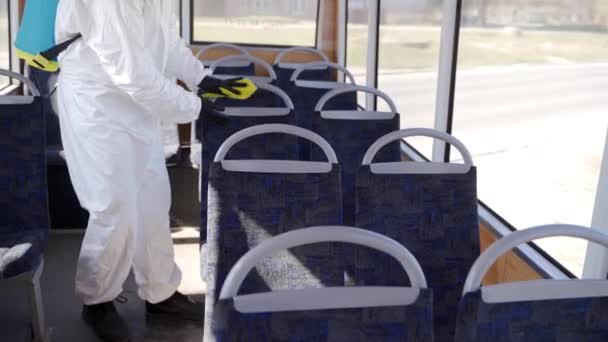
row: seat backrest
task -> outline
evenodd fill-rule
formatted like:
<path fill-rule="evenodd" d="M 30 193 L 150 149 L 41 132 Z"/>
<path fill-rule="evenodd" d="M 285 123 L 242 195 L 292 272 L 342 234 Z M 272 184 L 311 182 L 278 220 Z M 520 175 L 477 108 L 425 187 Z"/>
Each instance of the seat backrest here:
<path fill-rule="evenodd" d="M 285 341 L 289 340 L 328 341 L 339 339 L 345 341 L 433 341 L 432 314 L 432 292 L 428 290 L 423 272 L 414 256 L 397 242 L 378 234 L 356 228 L 324 226 L 294 230 L 266 240 L 245 254 L 232 269 L 224 282 L 218 304 L 210 325 L 214 328 L 205 332 L 205 341 L 223 340 L 238 341 Z M 239 286 L 255 266 L 279 252 L 295 247 L 310 248 L 317 244 L 327 244 L 336 242 L 361 245 L 388 254 L 398 262 L 411 280 L 412 285 L 408 287 L 356 287 L 312 288 L 238 296 Z"/>
<path fill-rule="evenodd" d="M 202 117 L 196 123 L 197 138 L 202 144 L 201 150 L 200 167 L 201 233 L 201 243 L 206 242 L 207 212 L 207 189 L 209 173 L 209 168 L 217 151 L 227 138 L 241 130 L 255 125 L 276 123 L 291 124 L 295 123 L 293 102 L 283 91 L 271 84 L 258 84 L 259 90 L 252 98 L 235 103 L 222 100 L 218 102 L 226 106 L 225 114 L 231 118 L 224 120 L 211 117 Z M 297 158 L 297 141 L 293 137 L 282 135 L 265 135 L 250 138 L 247 144 L 241 144 L 230 151 L 229 158 L 257 158 L 284 159 Z"/>
<path fill-rule="evenodd" d="M 283 87 L 289 95 L 293 98 L 296 109 L 295 113 L 297 125 L 303 128 L 311 130 L 314 114 L 315 107 L 322 97 L 332 90 L 339 88 L 355 85 L 355 78 L 348 70 L 339 64 L 327 62 L 314 62 L 300 65 L 293 73 L 288 83 Z M 325 108 L 336 110 L 357 110 L 357 96 L 356 92 L 346 92 L 333 97 L 326 105 Z M 346 79 L 349 83 L 326 80 L 311 80 L 303 77 L 310 71 L 318 70 L 320 68 L 326 68 L 330 71 L 335 70 L 344 73 Z M 300 141 L 301 159 L 308 160 L 311 158 L 310 146 L 306 141 Z"/>
<path fill-rule="evenodd" d="M 455 314 L 467 272 L 479 254 L 479 226 L 477 210 L 476 173 L 470 154 L 461 142 L 444 133 L 428 129 L 407 129 L 384 136 L 371 146 L 365 155 L 357 176 L 356 226 L 389 236 L 401 243 L 412 252 L 421 263 L 434 294 L 435 338 L 439 341 L 452 340 L 455 327 Z M 374 157 L 386 144 L 413 136 L 428 136 L 448 142 L 457 148 L 464 157 L 465 164 L 423 163 L 407 162 L 373 163 Z M 383 284 L 397 286 L 407 285 L 407 280 L 398 272 L 393 271 L 399 267 L 391 260 L 367 251 L 356 249 L 351 259 L 357 261 L 349 267 L 354 283 L 370 285 Z"/>
<path fill-rule="evenodd" d="M 209 58 L 209 55 L 219 52 L 225 53 L 227 50 L 235 53 L 230 55 L 250 55 L 249 51 L 242 47 L 237 45 L 224 43 L 216 43 L 205 46 L 199 49 L 196 55 L 197 59 L 201 60 L 205 67 L 209 67 L 218 59 Z M 255 66 L 253 62 L 247 61 L 234 61 L 232 62 L 228 62 L 215 68 L 214 73 L 218 75 L 255 75 Z"/>
<path fill-rule="evenodd" d="M 0 249 L 26 242 L 33 244 L 34 248 L 41 249 L 46 242 L 49 226 L 46 172 L 45 145 L 45 123 L 40 94 L 36 88 L 30 80 L 21 75 L 4 70 L 0 70 L 0 74 L 21 81 L 31 90 L 32 96 L 0 96 L 0 233 Z"/>
<path fill-rule="evenodd" d="M 218 98 L 215 103 L 220 106 L 225 107 L 230 111 L 237 115 L 243 115 L 247 112 L 256 111 L 263 111 L 267 114 L 272 111 L 277 111 L 276 107 L 284 108 L 287 103 L 293 105 L 291 98 L 281 89 L 272 85 L 272 83 L 261 83 L 255 85 L 258 86 L 257 91 L 249 98 L 245 100 L 231 99 L 227 97 L 223 98 Z M 258 108 L 251 110 L 244 110 L 245 107 L 252 108 Z"/>
<path fill-rule="evenodd" d="M 239 132 L 227 139 L 217 152 L 214 162 L 211 166 L 209 179 L 206 259 L 207 263 L 205 275 L 207 285 L 206 304 L 206 317 L 211 314 L 221 286 L 229 271 L 243 254 L 263 241 L 279 234 L 303 227 L 318 225 L 341 225 L 340 169 L 335 153 L 329 144 L 315 133 L 293 126 L 276 124 L 254 126 Z M 289 253 L 283 253 L 261 263 L 253 274 L 243 283 L 242 290 L 249 293 L 268 290 L 342 285 L 344 277 L 342 260 L 339 249 L 332 246 L 321 246 L 316 248 L 296 249 Z M 235 146 L 246 144 L 252 136 L 284 135 L 308 139 L 320 145 L 326 153 L 327 159 L 323 162 L 313 162 L 286 160 L 225 159 Z"/>
<path fill-rule="evenodd" d="M 551 237 L 568 237 L 581 238 L 608 247 L 608 235 L 589 228 L 567 225 L 548 225 L 516 231 L 502 238 L 493 244 L 476 260 L 469 273 L 463 292 L 463 297 L 459 308 L 456 341 L 604 341 L 608 341 L 608 280 L 540 280 L 481 286 L 482 279 L 499 257 L 510 250 L 533 240 Z"/>
<path fill-rule="evenodd" d="M 43 95 L 42 100 L 46 121 L 46 137 L 47 145 L 53 148 L 60 149 L 62 145 L 59 124 L 56 90 L 56 86 L 59 72 L 53 73 L 34 68 L 29 68 L 31 78 L 42 95 Z"/>
<path fill-rule="evenodd" d="M 268 63 L 261 59 L 250 55 L 231 55 L 219 59 L 213 62 L 209 67 L 214 77 L 222 79 L 225 79 L 245 76 L 257 84 L 266 83 L 276 84 L 277 80 L 277 75 L 272 67 Z M 234 70 L 234 73 L 220 72 L 221 68 L 225 68 L 236 63 L 251 63 L 254 69 L 254 73 L 241 73 L 238 69 Z M 265 70 L 267 76 L 256 76 L 255 71 L 255 66 L 257 66 Z"/>
<path fill-rule="evenodd" d="M 344 224 L 352 226 L 355 222 L 355 179 L 362 160 L 369 147 L 376 141 L 387 134 L 399 130 L 400 118 L 394 103 L 386 94 L 376 89 L 360 86 L 348 86 L 334 89 L 323 96 L 317 104 L 312 119 L 312 131 L 320 135 L 330 143 L 336 152 L 343 172 L 342 177 L 343 204 L 344 214 Z M 385 101 L 390 109 L 388 112 L 367 111 L 354 109 L 325 110 L 326 105 L 336 98 L 346 95 L 351 95 L 351 98 L 357 99 L 357 93 L 371 94 Z M 387 162 L 400 160 L 401 153 L 399 142 L 393 142 L 381 150 L 376 157 L 376 161 Z M 319 160 L 324 157 L 319 149 L 312 147 L 310 160 Z"/>
<path fill-rule="evenodd" d="M 291 56 L 303 54 L 317 58 L 322 62 L 330 62 L 330 61 L 327 55 L 321 51 L 313 48 L 303 47 L 293 47 L 282 50 L 276 57 L 274 61 L 273 68 L 277 74 L 278 78 L 278 85 L 283 88 L 285 86 L 289 83 L 293 73 L 297 69 L 304 63 L 295 63 L 285 62 L 286 59 Z M 302 79 L 313 80 L 319 80 L 331 81 L 331 73 L 329 68 L 325 67 L 319 67 L 317 68 L 309 69 L 302 75 Z"/>

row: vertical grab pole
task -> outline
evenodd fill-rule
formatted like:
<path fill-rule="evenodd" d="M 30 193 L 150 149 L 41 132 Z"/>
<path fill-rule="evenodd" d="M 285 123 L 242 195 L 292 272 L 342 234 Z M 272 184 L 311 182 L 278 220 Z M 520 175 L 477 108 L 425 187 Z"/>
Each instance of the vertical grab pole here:
<path fill-rule="evenodd" d="M 338 40 L 337 63 L 346 68 L 347 42 L 347 27 L 348 9 L 348 5 L 347 0 L 338 0 Z M 345 82 L 345 74 L 342 72 L 338 72 L 338 82 Z"/>
<path fill-rule="evenodd" d="M 591 226 L 594 229 L 600 229 L 608 234 L 608 133 L 607 135 L 603 158 L 597 190 L 594 211 Z M 593 278 L 606 279 L 608 276 L 608 249 L 591 242 L 588 243 L 583 272 L 583 278 Z"/>
<path fill-rule="evenodd" d="M 19 28 L 21 20 L 22 11 L 24 10 L 25 2 L 16 0 L 9 0 L 9 4 L 10 32 L 10 42 L 15 42 Z M 10 48 L 10 70 L 16 72 L 20 72 L 20 59 L 16 57 L 15 49 L 12 45 Z"/>
<path fill-rule="evenodd" d="M 458 52 L 458 47 L 459 13 L 459 7 L 462 0 L 443 0 L 443 17 L 441 31 L 441 36 L 436 103 L 435 122 L 434 126 L 436 130 L 447 133 L 451 133 L 451 128 L 449 124 L 451 113 L 453 109 L 453 93 L 455 84 L 456 66 L 455 62 Z M 432 160 L 435 162 L 444 162 L 448 145 L 441 141 L 435 140 L 433 144 L 433 156 Z"/>
<path fill-rule="evenodd" d="M 194 3 L 190 0 L 181 0 L 181 31 L 182 37 L 187 44 L 192 45 L 193 39 L 193 31 L 195 23 L 194 20 L 192 4 Z"/>
<path fill-rule="evenodd" d="M 367 81 L 366 85 L 371 88 L 377 88 L 378 62 L 379 36 L 380 0 L 368 0 L 368 5 L 369 9 L 368 14 L 368 46 L 367 69 Z M 367 94 L 366 99 L 366 109 L 370 111 L 376 111 L 375 105 L 376 99 L 373 94 Z"/>

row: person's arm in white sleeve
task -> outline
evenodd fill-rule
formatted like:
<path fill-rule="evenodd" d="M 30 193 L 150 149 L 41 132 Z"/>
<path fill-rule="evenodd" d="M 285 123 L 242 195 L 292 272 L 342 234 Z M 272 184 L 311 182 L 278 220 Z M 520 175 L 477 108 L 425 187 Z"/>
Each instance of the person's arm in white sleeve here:
<path fill-rule="evenodd" d="M 205 77 L 211 74 L 210 70 L 206 69 L 200 61 L 194 56 L 192 52 L 187 46 L 177 31 L 175 24 L 175 21 L 170 20 L 169 22 L 164 24 L 168 26 L 167 29 L 169 32 L 169 51 L 166 72 L 172 76 L 184 82 L 191 89 L 196 89 L 197 87 L 203 79 Z"/>
<path fill-rule="evenodd" d="M 201 110 L 202 103 L 198 96 L 185 90 L 168 78 L 154 64 L 151 57 L 144 51 L 144 37 L 143 0 L 89 0 L 87 7 L 90 12 L 88 18 L 91 21 L 84 25 L 81 32 L 84 40 L 94 51 L 98 56 L 102 66 L 115 85 L 131 96 L 134 101 L 140 105 L 150 113 L 158 116 L 166 122 L 185 123 L 196 120 Z"/>

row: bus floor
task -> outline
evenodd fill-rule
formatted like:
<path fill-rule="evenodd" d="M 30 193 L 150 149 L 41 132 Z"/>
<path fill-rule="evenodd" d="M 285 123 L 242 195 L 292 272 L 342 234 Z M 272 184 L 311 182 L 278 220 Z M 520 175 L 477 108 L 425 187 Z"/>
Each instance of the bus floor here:
<path fill-rule="evenodd" d="M 67 341 L 100 342 L 81 318 L 82 305 L 74 293 L 74 280 L 76 263 L 83 235 L 81 232 L 52 232 L 45 255 L 45 266 L 41 281 L 45 313 L 48 327 L 51 331 L 51 342 Z M 146 321 L 144 303 L 137 295 L 137 290 L 132 273 L 125 284 L 122 297 L 126 298 L 126 302 L 122 303 L 115 302 L 118 309 L 125 318 L 136 337 L 135 341 L 158 342 L 179 342 L 201 341 L 203 333 L 202 324 L 176 321 Z M 6 281 L 0 283 L 0 334 L 2 341 L 29 341 L 29 321 L 27 293 L 21 283 Z M 201 301 L 204 294 L 204 286 L 200 278 L 200 261 L 198 249 L 198 231 L 192 228 L 174 229 L 173 237 L 176 261 L 182 270 L 183 278 L 179 290 L 183 293 L 191 296 L 193 300 Z"/>

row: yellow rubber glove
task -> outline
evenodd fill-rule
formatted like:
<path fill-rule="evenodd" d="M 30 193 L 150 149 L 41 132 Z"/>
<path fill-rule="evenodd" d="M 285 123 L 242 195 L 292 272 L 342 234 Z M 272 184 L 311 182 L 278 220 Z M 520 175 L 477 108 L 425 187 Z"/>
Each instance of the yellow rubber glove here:
<path fill-rule="evenodd" d="M 206 99 L 225 98 L 240 100 L 245 100 L 250 98 L 257 90 L 257 86 L 250 79 L 244 78 L 234 78 L 223 80 L 213 77 L 207 75 L 199 85 L 199 95 Z"/>

